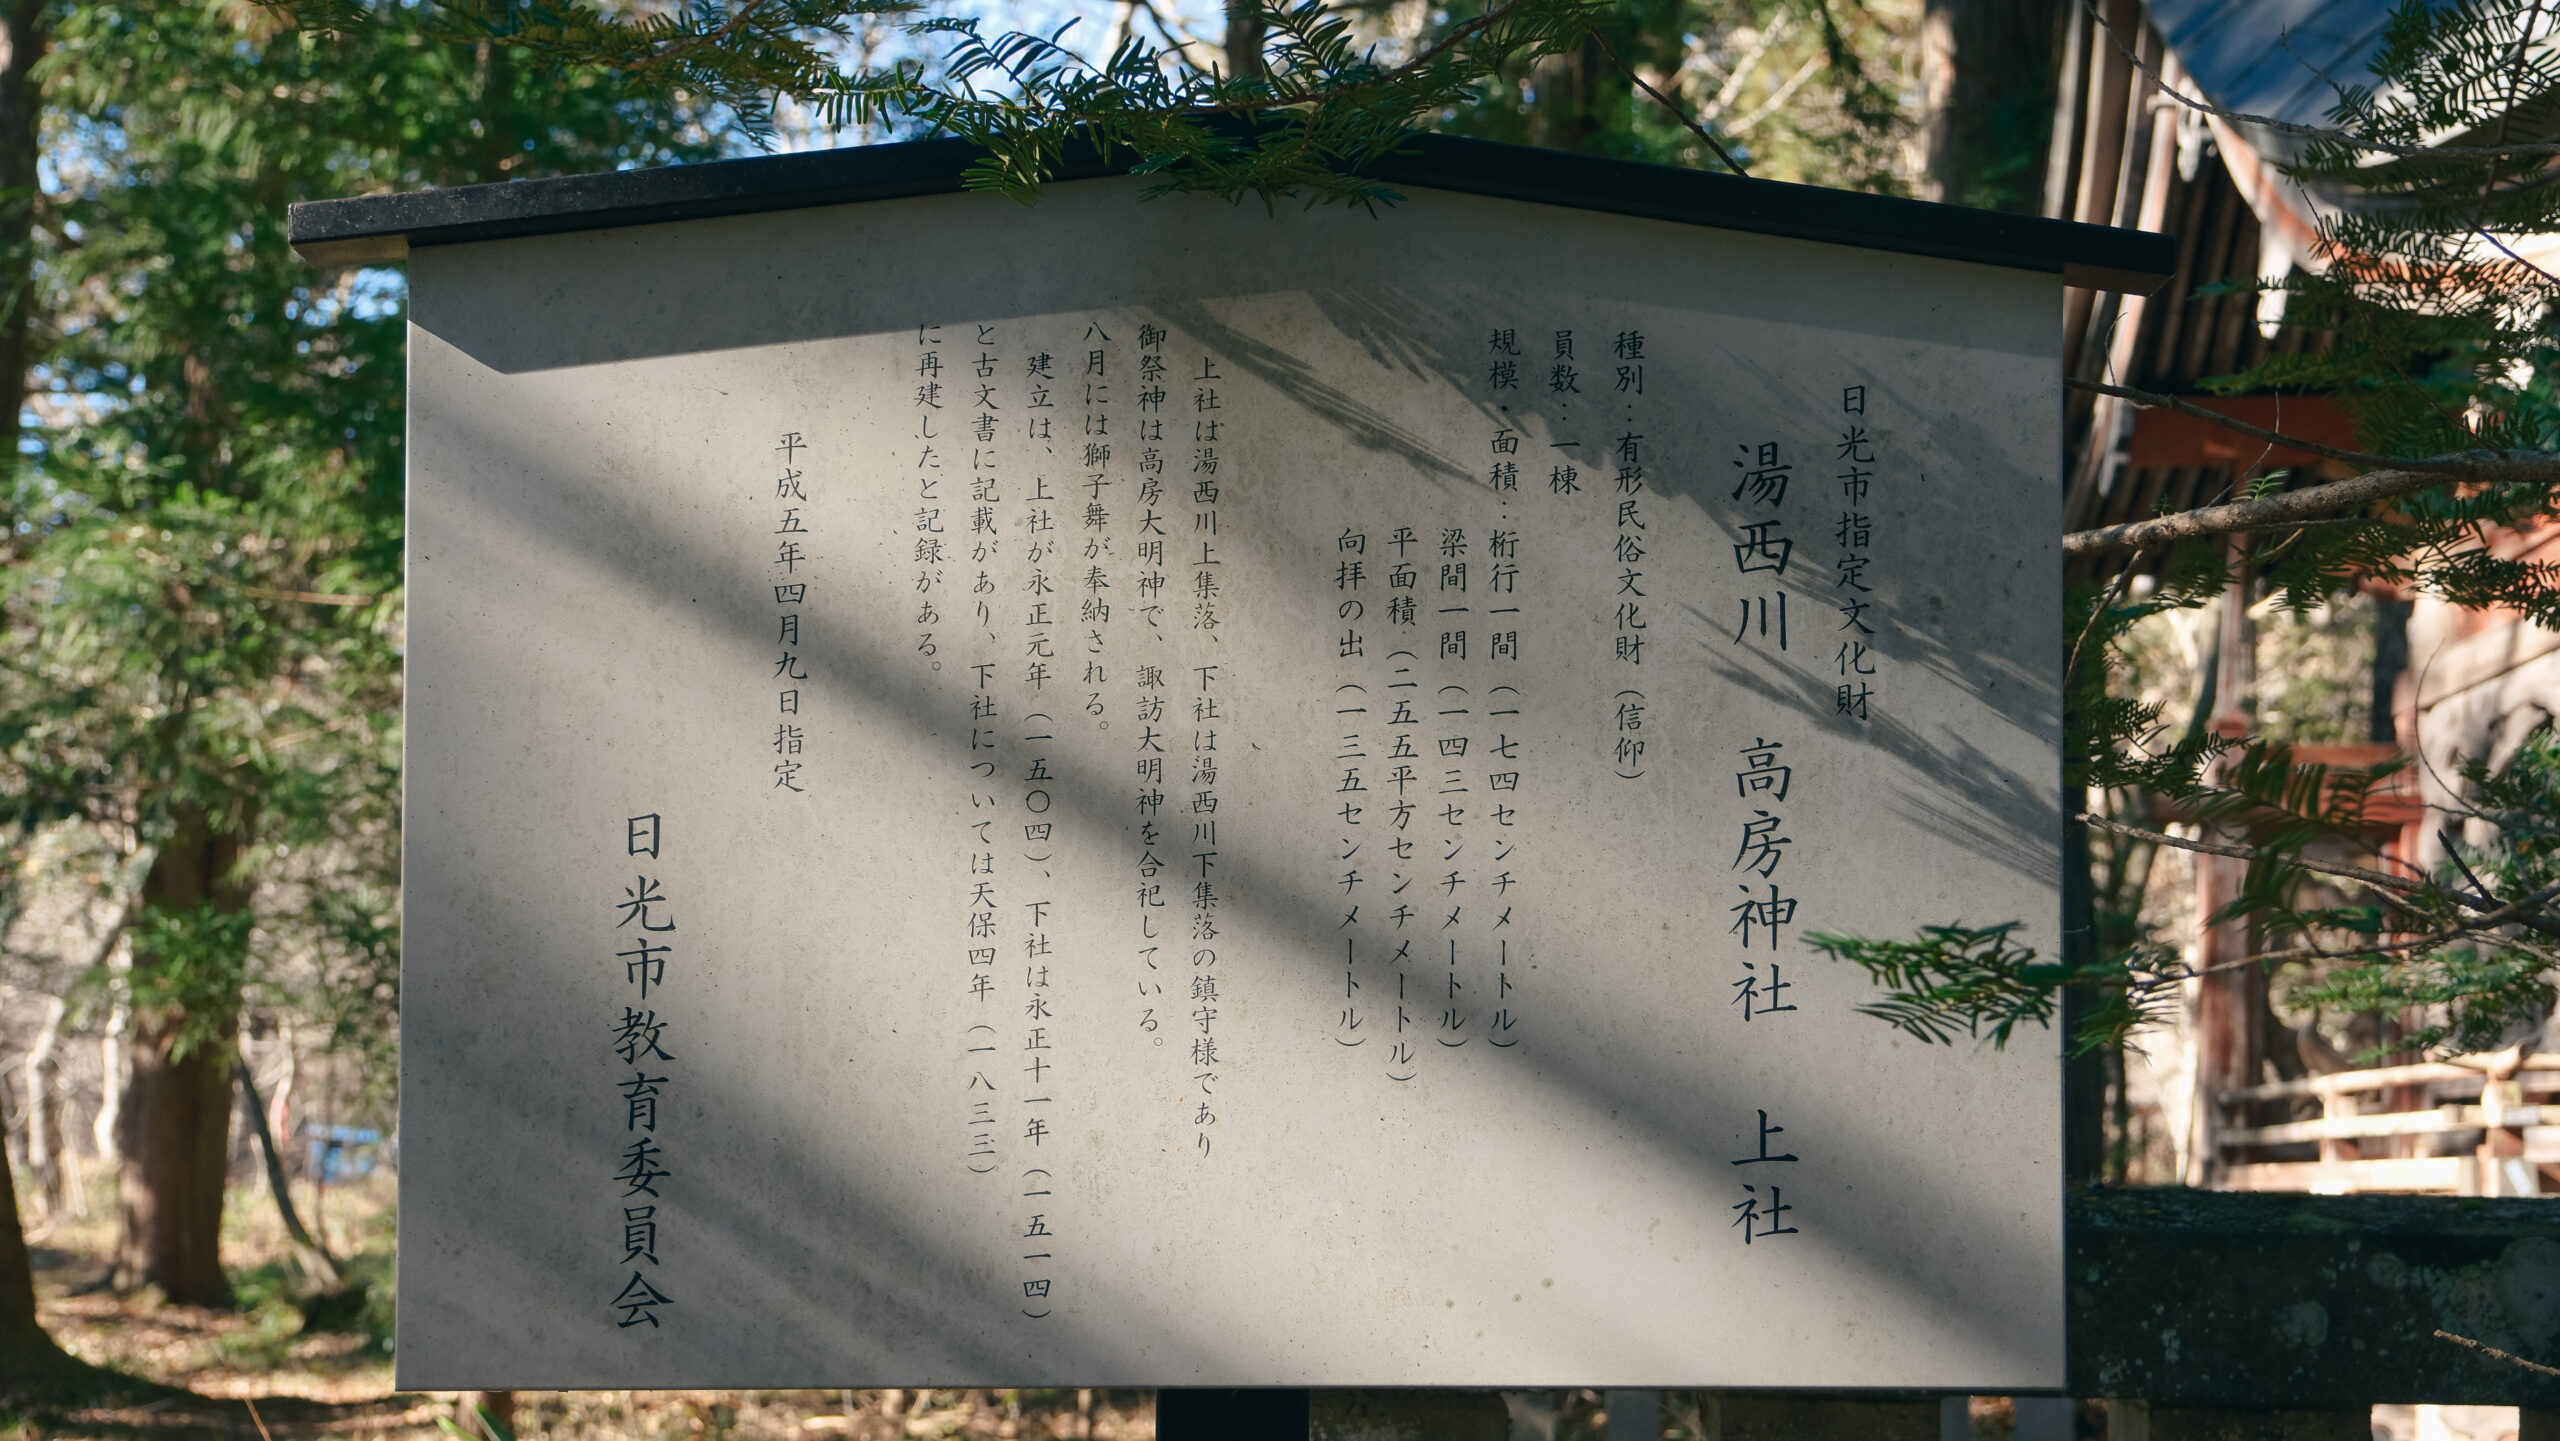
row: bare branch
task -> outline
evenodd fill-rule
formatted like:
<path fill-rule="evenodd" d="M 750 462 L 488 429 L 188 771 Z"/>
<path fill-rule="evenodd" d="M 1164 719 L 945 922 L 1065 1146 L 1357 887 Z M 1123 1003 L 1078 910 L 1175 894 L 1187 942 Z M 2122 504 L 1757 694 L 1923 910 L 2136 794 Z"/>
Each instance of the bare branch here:
<path fill-rule="evenodd" d="M 2560 1370 L 2516 1356 L 2473 1339 L 2436 1328 L 2432 1334 L 2436 1337 L 2464 1346 L 2494 1359 L 2506 1362 L 2543 1375 L 2560 1377 Z"/>
<path fill-rule="evenodd" d="M 2496 915 L 2515 909 L 2497 899 L 2484 885 L 2468 893 L 2363 867 L 2318 861 L 2294 855 L 2287 862 L 2308 871 L 2337 876 L 2403 894 L 2416 895 L 2434 892 L 2469 910 Z M 2199 853 L 2253 861 L 2265 853 L 2260 847 L 2193 840 L 2124 824 L 2092 813 L 2075 814 L 2074 821 L 2116 834 Z M 2560 925 L 2535 913 L 2519 913 L 2512 919 L 2545 934 L 2560 936 Z"/>
<path fill-rule="evenodd" d="M 2555 276 L 2549 271 L 2522 256 L 2496 237 L 2490 230 L 2475 224 L 2472 231 L 2514 263 L 2532 271 L 2547 283 L 2560 284 L 2560 276 Z"/>
<path fill-rule="evenodd" d="M 2133 522 L 2069 533 L 2063 537 L 2063 554 L 2074 557 L 2211 536 L 2282 527 L 2446 485 L 2465 483 L 2560 484 L 2560 456 L 2531 452 L 2480 452 L 2431 459 L 2426 469 L 2388 468 L 2345 480 Z"/>
<path fill-rule="evenodd" d="M 2483 895 L 2491 894 L 2491 888 L 2478 875 L 2460 853 L 2460 848 L 2455 838 L 2447 828 L 2440 826 L 2437 831 L 2438 842 L 2444 847 L 2445 854 L 2472 884 L 2476 892 Z"/>
<path fill-rule="evenodd" d="M 1478 33 L 1491 28 L 1508 17 L 1518 6 L 1521 0 L 1507 0 L 1485 14 L 1454 28 L 1448 36 L 1388 73 L 1383 81 L 1390 82 L 1407 75 L 1418 73 L 1446 52 Z"/>
<path fill-rule="evenodd" d="M 2076 674 L 2086 646 L 2102 618 L 2116 605 L 2130 585 L 2142 555 L 2138 549 L 2126 562 L 2107 593 L 2093 609 L 2069 652 L 2063 674 L 2066 690 Z"/>
<path fill-rule="evenodd" d="M 305 1228 L 294 1207 L 266 1113 L 264 1100 L 260 1095 L 245 1055 L 235 1063 L 235 1073 L 246 1109 L 251 1118 L 281 1220 L 296 1250 L 328 1284 L 334 1286 L 344 1282 L 343 1264 Z"/>
<path fill-rule="evenodd" d="M 1783 82 L 1750 113 L 1732 124 L 1732 132 L 1739 137 L 1746 134 L 1782 107 L 1822 65 L 1825 57 L 1818 51 L 1806 59 L 1793 74 Z"/>
<path fill-rule="evenodd" d="M 1704 126 L 1691 118 L 1679 104 L 1645 80 L 1619 56 L 1614 47 L 1595 29 L 1588 33 L 1613 63 L 1628 79 L 1702 140 L 1733 173 L 1748 177 L 1748 172 Z"/>
<path fill-rule="evenodd" d="M 2140 408 L 2164 408 L 2199 418 L 2231 431 L 2289 449 L 2370 468 L 2387 467 L 2404 470 L 2468 471 L 2468 466 L 2455 459 L 2407 459 L 2336 448 L 2315 441 L 2263 428 L 2182 398 L 2135 388 L 2066 377 L 2066 387 L 2122 399 Z"/>
<path fill-rule="evenodd" d="M 2428 949 L 2478 932 L 2513 923 L 2533 925 L 2535 914 L 2560 895 L 2560 883 L 2483 914 L 2463 919 L 2435 933 L 2402 941 L 2361 946 L 2335 952 L 2312 945 L 2242 957 L 2242 963 L 2260 963 L 2335 958 L 2339 955 L 2394 953 Z M 2525 944 L 2523 948 L 2541 955 L 2541 948 Z"/>
<path fill-rule="evenodd" d="M 2073 816 L 2077 822 L 2116 834 L 2194 852 L 2231 858 L 2255 860 L 2265 853 L 2258 847 L 2193 840 L 2131 826 L 2089 812 Z M 2303 869 L 2334 875 L 2402 893 L 2418 893 L 2430 889 L 2429 884 L 2366 868 L 2294 857 L 2289 859 Z M 2484 907 L 2495 905 L 2482 896 Z"/>
<path fill-rule="evenodd" d="M 1701 111 L 1700 120 L 1708 122 L 1716 121 L 1737 98 L 1760 62 L 1772 47 L 1790 35 L 1798 22 L 1792 15 L 1782 10 L 1770 24 L 1763 28 L 1751 48 L 1736 60 L 1724 83 Z"/>
<path fill-rule="evenodd" d="M 2365 475 L 2255 499 L 2196 509 L 2147 520 L 2065 534 L 2065 555 L 2082 556 L 2222 534 L 2286 527 L 2446 484 L 2560 484 L 2560 456 L 2534 451 L 2473 451 L 2423 458 L 2397 458 L 2343 449 L 2254 425 L 2174 396 L 2073 378 L 2066 386 L 2122 399 L 2139 407 L 2172 409 L 2255 439 L 2350 464 L 2374 467 Z"/>
<path fill-rule="evenodd" d="M 244 593 L 264 598 L 338 607 L 352 607 L 370 604 L 380 599 L 378 595 L 284 590 L 255 586 L 242 585 L 234 587 Z"/>
<path fill-rule="evenodd" d="M 1195 47 L 1214 55 L 1218 49 L 1215 45 L 1191 33 L 1187 26 L 1176 26 L 1165 17 L 1150 0 L 1134 0 L 1137 8 L 1147 16 L 1181 62 L 1196 72 L 1206 74 L 1211 66 L 1194 58 L 1192 52 Z"/>
<path fill-rule="evenodd" d="M 263 743 L 257 751 L 245 752 L 234 757 L 229 764 L 235 769 L 247 766 L 260 758 L 261 753 L 268 755 L 296 746 L 305 741 L 333 734 L 365 723 L 370 717 L 369 712 L 355 711 L 323 725 L 290 732 Z"/>

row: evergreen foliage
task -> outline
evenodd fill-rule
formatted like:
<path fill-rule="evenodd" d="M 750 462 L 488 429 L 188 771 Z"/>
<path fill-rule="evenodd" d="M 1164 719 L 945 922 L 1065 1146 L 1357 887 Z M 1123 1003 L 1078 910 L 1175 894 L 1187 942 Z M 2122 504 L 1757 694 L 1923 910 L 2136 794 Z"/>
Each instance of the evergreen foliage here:
<path fill-rule="evenodd" d="M 783 97 L 814 106 L 829 125 L 853 124 L 883 97 L 899 94 L 915 77 L 902 69 L 879 77 L 847 72 L 840 57 L 868 17 L 909 15 L 921 8 L 914 0 L 693 0 L 660 9 L 572 0 L 437 0 L 429 7 L 388 0 L 259 0 L 306 30 L 337 33 L 408 32 L 443 47 L 508 49 L 537 56 L 544 71 L 592 84 L 601 76 L 619 76 L 625 93 L 721 107 L 751 136 L 770 137 L 774 102 Z"/>
<path fill-rule="evenodd" d="M 149 843 L 182 808 L 265 841 L 275 862 L 295 848 L 331 847 L 387 882 L 396 775 L 401 550 L 402 316 L 371 277 L 321 277 L 292 255 L 283 237 L 284 203 L 360 190 L 708 156 L 710 143 L 673 138 L 686 118 L 663 102 L 634 102 L 606 78 L 533 69 L 384 30 L 325 36 L 258 25 L 256 10 L 212 4 L 81 7 L 61 22 L 48 77 L 66 120 L 56 128 L 62 191 L 46 197 L 33 292 L 46 325 L 26 458 L 10 478 L 7 513 L 19 522 L 0 572 L 0 713 L 7 727 L 1 813 L 23 827 L 69 818 L 132 825 Z"/>
<path fill-rule="evenodd" d="M 286 204 L 351 193 L 712 158 L 725 144 L 697 104 L 628 87 L 613 75 L 527 66 L 513 50 L 447 43 L 408 29 L 299 30 L 243 0 L 58 6 L 36 79 L 46 88 L 48 183 L 12 289 L 34 320 L 28 428 L 0 488 L 0 826 L 14 851 L 47 837 L 48 854 L 103 856 L 85 878 L 132 939 L 135 966 L 120 979 L 139 1016 L 166 1017 L 169 1059 L 229 1046 L 244 990 L 260 1010 L 316 1021 L 331 1043 L 363 1049 L 387 1089 L 394 1045 L 402 565 L 403 318 L 395 276 L 316 274 L 285 245 Z M 188 844 L 214 859 L 206 898 L 143 904 L 144 874 Z M 70 878 L 15 865 L 0 873 L 0 915 L 15 914 L 23 888 Z M 108 977 L 82 991 L 102 1011 Z"/>
<path fill-rule="evenodd" d="M 990 32 L 975 18 L 913 18 L 904 30 L 930 54 L 871 71 L 851 62 L 863 24 L 916 14 L 915 0 L 705 0 L 642 13 L 596 0 L 435 0 L 415 7 L 378 0 L 265 0 L 276 12 L 312 29 L 417 29 L 438 39 L 518 48 L 555 70 L 616 73 L 634 85 L 725 105 L 756 139 L 770 138 L 777 102 L 791 100 L 828 127 L 883 126 L 905 134 L 956 134 L 988 152 L 967 183 L 1029 202 L 1079 141 L 1166 191 L 1377 204 L 1395 197 L 1362 170 L 1419 130 L 1438 129 L 1662 161 L 1737 169 L 1745 146 L 1717 125 L 1771 54 L 1803 57 L 1794 74 L 1766 85 L 1736 126 L 1754 129 L 1790 104 L 1818 73 L 1831 102 L 1814 126 L 1768 125 L 1790 172 L 1894 189 L 1902 103 L 1880 56 L 1890 32 L 1866 9 L 1837 0 L 1745 0 L 1708 12 L 1680 0 L 1459 0 L 1434 10 L 1419 35 L 1368 38 L 1364 6 L 1261 0 L 1230 6 L 1230 23 L 1250 17 L 1262 44 L 1249 63 L 1203 68 L 1130 30 L 1105 57 L 1076 50 L 1066 30 Z M 1701 30 L 1750 38 L 1731 72 L 1701 64 Z M 1690 77 L 1727 82 L 1697 96 Z"/>
<path fill-rule="evenodd" d="M 2519 1023 L 2532 1023 L 2549 1014 L 2555 999 L 2553 968 L 2560 963 L 2560 926 L 2549 920 L 2549 905 L 2560 893 L 2560 737 L 2547 730 L 2529 738 L 2504 767 L 2494 771 L 2477 759 L 2464 768 L 2471 799 L 2465 819 L 2484 840 L 2454 846 L 2442 890 L 2471 898 L 2466 906 L 2411 906 L 2401 915 L 2380 907 L 2334 916 L 2304 915 L 2300 921 L 2379 935 L 2387 931 L 2415 932 L 2427 942 L 2399 951 L 2372 949 L 2350 956 L 2292 992 L 2295 1003 L 2377 1014 L 2416 1013 L 2430 1018 L 2401 1038 L 2408 1048 L 2475 1052 L 2499 1047 Z M 2481 913 L 2482 902 L 2498 899 L 2520 919 L 2502 936 L 2462 930 L 2463 921 Z"/>
<path fill-rule="evenodd" d="M 1449 133 L 1661 164 L 1727 168 L 1726 155 L 1755 175 L 1892 193 L 1905 189 L 1899 145 L 1909 127 L 1888 54 L 1899 35 L 1870 8 L 1821 0 L 1737 0 L 1706 7 L 1687 0 L 1620 0 L 1592 19 L 1587 39 L 1532 64 L 1500 68 L 1484 78 L 1472 103 L 1442 112 L 1427 127 Z M 1442 24 L 1453 24 L 1481 7 L 1453 2 Z"/>
<path fill-rule="evenodd" d="M 975 20 L 928 20 L 915 33 L 948 39 L 944 85 L 877 92 L 932 129 L 960 135 L 990 152 L 967 173 L 970 185 L 1030 202 L 1060 165 L 1066 144 L 1081 138 L 1155 182 L 1148 193 L 1203 192 L 1234 200 L 1252 194 L 1267 202 L 1294 196 L 1367 203 L 1394 200 L 1394 191 L 1361 173 L 1432 116 L 1473 103 L 1484 77 L 1574 45 L 1607 11 L 1601 0 L 1511 0 L 1455 25 L 1409 60 L 1389 67 L 1355 41 L 1350 21 L 1317 0 L 1265 11 L 1263 66 L 1249 75 L 1190 71 L 1132 35 L 1101 67 L 1092 67 L 1050 38 L 1014 32 L 983 39 Z M 1002 82 L 993 94 L 980 89 L 982 79 Z"/>

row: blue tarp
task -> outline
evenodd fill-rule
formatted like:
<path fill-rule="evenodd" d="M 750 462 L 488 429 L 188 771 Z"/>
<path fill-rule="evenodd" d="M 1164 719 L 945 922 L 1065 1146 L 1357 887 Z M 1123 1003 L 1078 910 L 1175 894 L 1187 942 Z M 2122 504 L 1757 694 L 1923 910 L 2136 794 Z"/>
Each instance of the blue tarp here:
<path fill-rule="evenodd" d="M 326 1184 L 336 1184 L 369 1174 L 376 1166 L 382 1140 L 381 1132 L 375 1129 L 335 1126 L 325 1128 L 305 1127 L 309 1150 L 310 1174 L 317 1176 Z"/>

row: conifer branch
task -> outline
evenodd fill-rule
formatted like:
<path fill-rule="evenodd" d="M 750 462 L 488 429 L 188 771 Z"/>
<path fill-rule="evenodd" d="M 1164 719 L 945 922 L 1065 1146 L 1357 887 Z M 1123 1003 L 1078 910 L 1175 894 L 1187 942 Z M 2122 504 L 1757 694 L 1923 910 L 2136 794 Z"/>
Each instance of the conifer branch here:
<path fill-rule="evenodd" d="M 767 0 L 743 0 L 738 9 L 717 27 L 679 36 L 650 55 L 624 61 L 623 68 L 635 68 L 640 65 L 662 62 L 690 50 L 707 45 L 718 45 L 727 41 L 752 20 L 756 12 L 765 4 Z"/>
<path fill-rule="evenodd" d="M 1291 92 L 1267 91 L 1235 99 L 1198 101 L 1186 105 L 1177 113 L 1186 118 L 1220 115 L 1249 115 L 1324 105 L 1362 94 L 1387 90 L 1418 76 L 1447 50 L 1509 16 L 1524 0 L 1508 0 L 1497 8 L 1456 28 L 1450 36 L 1396 69 L 1339 85 Z M 1075 126 L 1090 118 L 1071 106 L 974 99 L 966 103 L 974 107 L 1041 119 L 1060 126 Z M 1093 73 L 1097 85 L 1112 93 L 1127 94 L 1127 88 L 1053 40 L 1036 40 L 1038 51 L 1057 56 L 1061 63 Z M 1144 97 L 1129 97 L 1143 106 Z"/>

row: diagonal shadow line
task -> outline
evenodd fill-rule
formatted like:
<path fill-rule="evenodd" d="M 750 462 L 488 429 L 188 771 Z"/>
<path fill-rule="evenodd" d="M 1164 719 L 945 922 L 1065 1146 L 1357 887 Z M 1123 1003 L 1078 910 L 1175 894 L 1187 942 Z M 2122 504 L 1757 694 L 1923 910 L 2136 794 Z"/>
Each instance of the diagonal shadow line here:
<path fill-rule="evenodd" d="M 1394 458 L 1420 477 L 1429 477 L 1445 487 L 1480 488 L 1471 472 L 1444 457 L 1425 439 L 1374 406 L 1321 378 L 1315 365 L 1224 322 L 1196 300 L 1165 304 L 1160 313 L 1208 345 L 1213 351 L 1246 366 L 1307 413 L 1326 417 L 1365 449 Z"/>
<path fill-rule="evenodd" d="M 1949 778 L 1943 794 L 1960 798 L 1953 804 L 1933 791 L 1897 786 L 1893 797 L 1896 811 L 1978 854 L 1990 856 L 2023 879 L 2041 884 L 2054 874 L 2053 856 L 2031 841 L 2037 835 L 2050 835 L 2058 848 L 2063 821 L 2059 800 L 2042 800 L 2026 780 L 1961 736 L 1935 741 L 1893 713 L 1872 711 L 1861 732 L 1880 748 L 1900 758 L 1917 774 Z M 1695 643 L 1719 679 L 1821 727 L 1834 723 L 1836 698 L 1829 683 L 1789 671 L 1784 682 L 1723 657 L 1707 639 Z M 1712 635 L 1714 624 L 1692 607 L 1682 606 Z M 2052 782 L 2059 787 L 2059 761 Z"/>
<path fill-rule="evenodd" d="M 1934 739 L 1890 710 L 1874 710 L 1859 729 L 1864 738 L 1905 762 L 1911 775 L 1948 778 L 1937 790 L 1898 787 L 1894 800 L 1898 812 L 1989 857 L 2027 881 L 2046 885 L 2054 874 L 2052 849 L 2034 838 L 2060 836 L 2059 757 L 2051 776 L 2021 776 L 1960 734 Z M 1921 668 L 1967 697 L 2005 711 L 2023 730 L 2055 736 L 2060 732 L 2059 689 L 2050 678 L 2023 671 L 2006 656 L 1956 648 L 1944 636 L 1905 621 L 1930 588 L 1947 584 L 1948 574 L 1879 578 L 1879 618 L 1889 628 L 1877 648 L 1889 662 Z M 1791 671 L 1784 682 L 1727 658 L 1706 638 L 1730 633 L 1693 605 L 1682 603 L 1702 631 L 1697 650 L 1719 677 L 1820 727 L 1837 718 L 1829 686 Z M 1980 503 L 1962 476 L 1932 478 L 1922 471 L 1897 477 L 1897 499 L 1926 533 L 1963 534 L 1975 528 Z M 1969 414 L 1934 413 L 1931 445 L 1954 454 L 2000 454 L 1998 438 Z M 1879 377 L 1868 388 L 1899 401 L 1905 414 L 1917 411 L 1908 392 Z M 2025 606 L 2028 625 L 2041 625 L 2048 610 Z M 1701 505 L 1713 526 L 1731 532 L 1710 507 Z M 1950 573 L 1961 574 L 1964 560 L 1950 556 Z M 1816 593 L 1823 587 L 1818 575 L 1804 583 Z"/>

